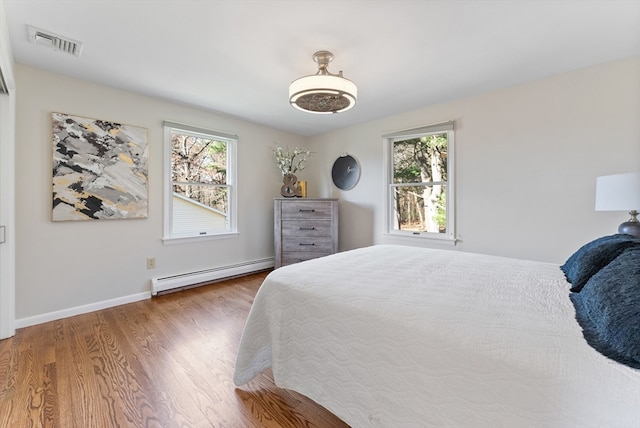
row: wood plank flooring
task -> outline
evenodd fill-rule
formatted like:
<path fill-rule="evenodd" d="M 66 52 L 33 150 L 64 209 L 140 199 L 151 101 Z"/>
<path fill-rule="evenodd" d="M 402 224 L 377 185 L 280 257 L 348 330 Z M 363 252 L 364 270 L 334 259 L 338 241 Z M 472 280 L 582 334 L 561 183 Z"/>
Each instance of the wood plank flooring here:
<path fill-rule="evenodd" d="M 267 273 L 263 272 L 91 313 L 20 329 L 14 337 L 0 341 L 0 428 L 53 427 L 67 428 L 208 427 L 229 428 L 292 427 L 342 428 L 348 426 L 321 406 L 301 395 L 275 386 L 270 372 L 266 372 L 242 388 L 236 388 L 232 381 L 237 349 L 243 326 L 254 296 Z"/>

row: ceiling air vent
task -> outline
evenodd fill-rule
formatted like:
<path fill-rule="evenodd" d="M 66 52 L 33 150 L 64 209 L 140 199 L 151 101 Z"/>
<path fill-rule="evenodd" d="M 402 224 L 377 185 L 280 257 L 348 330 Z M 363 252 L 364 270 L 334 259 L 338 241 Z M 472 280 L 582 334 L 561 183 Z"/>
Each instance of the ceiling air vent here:
<path fill-rule="evenodd" d="M 65 37 L 58 35 L 57 34 L 28 25 L 29 42 L 44 46 L 56 50 L 68 53 L 80 58 L 83 44 L 81 42 Z"/>

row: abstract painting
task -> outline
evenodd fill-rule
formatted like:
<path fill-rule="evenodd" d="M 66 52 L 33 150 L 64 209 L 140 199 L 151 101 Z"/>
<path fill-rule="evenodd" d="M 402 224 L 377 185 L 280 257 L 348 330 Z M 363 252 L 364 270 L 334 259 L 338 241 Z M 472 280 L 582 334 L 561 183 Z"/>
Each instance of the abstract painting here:
<path fill-rule="evenodd" d="M 118 123 L 75 116 L 53 112 L 52 116 L 53 156 L 53 221 L 119 219 L 148 218 L 148 154 L 147 129 Z"/>

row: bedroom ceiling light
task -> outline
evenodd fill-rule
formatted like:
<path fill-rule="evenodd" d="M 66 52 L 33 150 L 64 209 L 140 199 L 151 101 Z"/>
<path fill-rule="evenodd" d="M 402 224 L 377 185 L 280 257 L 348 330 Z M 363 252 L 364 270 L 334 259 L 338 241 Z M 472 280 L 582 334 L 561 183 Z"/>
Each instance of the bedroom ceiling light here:
<path fill-rule="evenodd" d="M 618 229 L 618 233 L 624 234 L 628 234 L 640 237 L 640 223 L 637 217 L 639 213 L 640 205 L 640 173 L 627 173 L 597 177 L 596 190 L 596 211 L 628 211 L 631 217 L 628 221 L 621 224 Z"/>
<path fill-rule="evenodd" d="M 318 65 L 318 70 L 316 74 L 299 78 L 290 84 L 289 91 L 289 99 L 292 106 L 302 111 L 319 114 L 330 114 L 346 111 L 354 107 L 357 97 L 357 86 L 351 81 L 343 77 L 341 70 L 338 74 L 333 74 L 328 71 L 327 66 L 333 59 L 333 54 L 328 51 L 318 51 L 313 54 L 313 59 Z"/>

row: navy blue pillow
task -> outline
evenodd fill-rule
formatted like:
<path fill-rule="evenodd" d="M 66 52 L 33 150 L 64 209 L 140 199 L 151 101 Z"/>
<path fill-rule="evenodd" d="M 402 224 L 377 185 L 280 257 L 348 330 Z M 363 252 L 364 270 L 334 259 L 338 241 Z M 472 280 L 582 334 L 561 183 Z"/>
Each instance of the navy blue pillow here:
<path fill-rule="evenodd" d="M 563 271 L 568 282 L 572 283 L 571 292 L 579 292 L 590 278 L 601 269 L 607 265 L 626 249 L 632 247 L 640 247 L 640 238 L 625 234 L 616 234 L 599 238 L 584 245 L 573 254 L 569 258 L 560 268 Z"/>
<path fill-rule="evenodd" d="M 640 369 L 640 247 L 627 248 L 614 260 L 591 277 L 580 292 L 569 295 L 576 310 L 576 318 L 583 330 L 583 334 L 588 344 L 604 355 L 616 361 L 634 368 Z"/>

